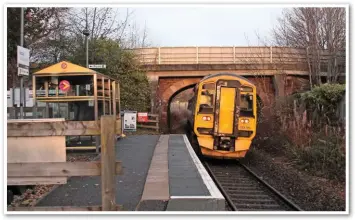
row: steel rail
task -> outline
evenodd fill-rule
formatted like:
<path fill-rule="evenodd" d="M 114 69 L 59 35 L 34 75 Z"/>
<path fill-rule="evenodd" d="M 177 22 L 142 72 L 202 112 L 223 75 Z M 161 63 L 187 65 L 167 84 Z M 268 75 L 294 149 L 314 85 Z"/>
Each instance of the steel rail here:
<path fill-rule="evenodd" d="M 213 173 L 209 166 L 207 162 L 204 162 L 205 167 L 213 180 L 221 192 L 222 194 L 225 198 L 228 204 L 231 208 L 234 211 L 238 211 L 232 200 L 225 190 L 223 188 L 221 184 Z"/>
<path fill-rule="evenodd" d="M 239 162 L 240 165 L 246 170 L 255 178 L 265 186 L 269 189 L 275 194 L 284 202 L 289 206 L 297 211 L 303 211 L 301 208 L 289 199 L 287 198 L 283 195 L 277 190 L 269 184 L 264 180 L 261 178 L 249 168 L 245 165 Z"/>
<path fill-rule="evenodd" d="M 214 167 L 218 169 L 213 170 L 213 165 L 210 165 L 206 160 L 203 163 L 206 169 L 217 186 L 225 198 L 228 205 L 234 211 L 242 211 L 236 206 L 245 206 L 246 204 L 246 208 L 240 208 L 243 210 L 249 209 L 254 210 L 250 207 L 260 206 L 255 209 L 273 209 L 279 207 L 282 211 L 284 207 L 286 210 L 299 211 L 303 211 L 302 209 L 289 199 L 284 196 L 277 190 L 260 177 L 249 168 L 245 165 L 239 162 L 235 163 L 231 163 L 232 167 L 227 167 L 226 172 L 235 171 L 235 168 L 240 167 L 243 173 L 241 177 L 244 178 L 250 179 L 248 184 L 253 185 L 253 182 L 259 182 L 262 184 L 258 186 L 261 188 L 255 191 L 261 191 L 261 193 L 255 196 L 247 194 L 245 195 L 252 198 L 234 197 L 234 200 L 245 201 L 251 201 L 253 202 L 241 203 L 235 203 L 231 195 L 236 194 L 242 193 L 229 188 L 233 188 L 233 185 L 223 186 L 220 180 L 224 180 L 230 178 L 230 177 L 225 178 L 222 173 L 222 176 L 217 176 L 216 172 L 220 173 L 218 166 Z M 265 204 L 265 198 L 257 199 L 252 197 L 264 197 L 268 195 L 272 196 L 266 200 L 270 200 L 271 203 Z M 261 202 L 258 206 L 255 202 Z M 226 191 L 232 190 L 231 194 Z M 225 188 L 228 187 L 228 190 Z M 238 186 L 234 187 L 238 188 Z"/>

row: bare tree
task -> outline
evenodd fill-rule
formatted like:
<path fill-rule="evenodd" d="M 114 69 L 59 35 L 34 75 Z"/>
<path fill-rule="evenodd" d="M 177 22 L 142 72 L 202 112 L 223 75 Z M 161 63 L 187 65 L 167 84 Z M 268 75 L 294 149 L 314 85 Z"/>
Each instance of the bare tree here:
<path fill-rule="evenodd" d="M 339 56 L 345 56 L 345 39 L 346 34 L 345 23 L 345 8 L 293 8 L 291 9 L 285 9 L 282 17 L 278 19 L 279 23 L 278 26 L 273 29 L 273 38 L 276 45 L 300 48 L 306 48 L 307 60 L 311 79 L 311 83 L 321 84 L 321 74 L 324 63 L 327 70 L 327 82 L 336 82 L 340 74 L 338 66 L 339 62 Z"/>
<path fill-rule="evenodd" d="M 31 49 L 31 61 L 36 60 L 48 46 L 42 43 L 47 39 L 62 26 L 62 17 L 67 12 L 68 8 L 40 8 L 30 7 L 26 8 L 24 20 L 24 47 Z M 19 82 L 19 79 L 17 74 L 16 59 L 16 48 L 20 41 L 21 8 L 15 8 L 9 7 L 7 10 L 7 59 L 8 67 L 7 76 L 8 82 L 8 88 L 12 87 L 16 87 Z M 25 85 L 27 80 L 25 79 Z"/>
<path fill-rule="evenodd" d="M 96 62 L 97 42 L 100 39 L 112 39 L 119 43 L 122 48 L 130 48 L 139 47 L 146 44 L 147 38 L 147 33 L 145 28 L 142 32 L 134 22 L 132 17 L 134 12 L 128 9 L 124 10 L 117 8 L 73 8 L 70 10 L 68 22 L 70 29 L 68 35 L 75 39 L 76 44 L 82 49 L 83 53 L 85 48 L 84 41 L 84 37 L 82 33 L 88 23 L 88 29 L 90 34 L 89 39 L 89 53 L 91 62 Z M 81 50 L 79 49 L 75 51 Z"/>

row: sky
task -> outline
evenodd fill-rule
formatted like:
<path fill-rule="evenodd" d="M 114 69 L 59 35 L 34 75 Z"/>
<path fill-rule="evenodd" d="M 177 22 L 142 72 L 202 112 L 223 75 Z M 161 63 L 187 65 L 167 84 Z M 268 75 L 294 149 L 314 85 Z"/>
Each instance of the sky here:
<path fill-rule="evenodd" d="M 214 8 L 210 7 L 167 7 L 131 8 L 134 12 L 132 18 L 140 28 L 147 28 L 148 39 L 152 46 L 245 46 L 254 46 L 263 45 L 258 39 L 256 32 L 263 37 L 269 37 L 273 26 L 277 24 L 277 18 L 282 15 L 282 8 L 278 7 L 239 7 L 231 6 L 223 8 L 219 6 Z"/>

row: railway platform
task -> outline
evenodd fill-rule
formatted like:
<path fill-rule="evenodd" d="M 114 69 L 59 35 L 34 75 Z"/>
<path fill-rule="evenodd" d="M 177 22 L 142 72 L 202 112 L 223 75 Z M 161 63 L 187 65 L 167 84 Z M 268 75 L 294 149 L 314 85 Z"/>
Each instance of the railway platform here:
<path fill-rule="evenodd" d="M 116 177 L 116 204 L 121 205 L 123 211 L 225 211 L 225 199 L 194 152 L 186 136 L 177 134 L 175 135 L 144 135 L 128 136 L 117 141 L 116 148 L 116 159 L 122 161 L 123 170 L 123 174 Z M 92 206 L 101 204 L 101 182 L 100 177 L 71 177 L 65 185 L 60 185 L 40 201 L 36 206 Z"/>

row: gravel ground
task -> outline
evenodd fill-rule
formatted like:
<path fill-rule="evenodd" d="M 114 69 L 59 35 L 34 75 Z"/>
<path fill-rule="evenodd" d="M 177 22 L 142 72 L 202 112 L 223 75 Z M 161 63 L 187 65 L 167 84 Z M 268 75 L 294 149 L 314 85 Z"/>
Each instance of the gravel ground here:
<path fill-rule="evenodd" d="M 278 190 L 288 198 L 301 207 L 304 211 L 345 211 L 346 198 L 345 187 L 345 183 L 335 181 L 309 175 L 307 172 L 299 170 L 293 166 L 290 160 L 283 156 L 275 156 L 261 150 L 251 150 L 242 161 L 252 170 L 265 180 L 268 183 Z"/>
<path fill-rule="evenodd" d="M 36 185 L 27 189 L 23 194 L 19 195 L 15 195 L 13 200 L 9 207 L 15 207 L 32 206 L 36 205 L 38 202 L 50 192 L 58 186 L 56 185 Z M 73 153 L 69 154 L 68 152 L 67 157 L 67 161 L 73 162 L 78 161 L 90 161 L 96 158 L 98 154 L 90 154 L 92 153 L 87 154 Z"/>

